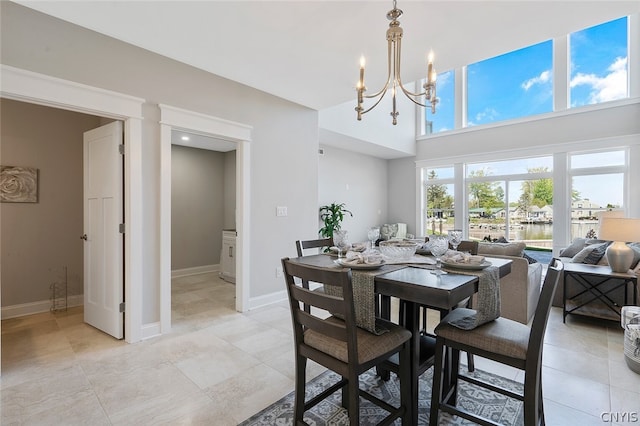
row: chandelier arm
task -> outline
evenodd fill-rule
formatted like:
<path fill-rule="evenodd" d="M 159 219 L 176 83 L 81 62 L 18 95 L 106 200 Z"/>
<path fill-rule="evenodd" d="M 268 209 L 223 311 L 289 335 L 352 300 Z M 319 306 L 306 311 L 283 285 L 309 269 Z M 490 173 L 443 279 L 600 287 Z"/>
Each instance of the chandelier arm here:
<path fill-rule="evenodd" d="M 399 81 L 399 86 L 404 94 L 408 97 L 412 96 L 413 97 L 417 97 L 426 96 L 426 92 L 416 93 L 414 93 L 405 88 L 400 80 Z"/>
<path fill-rule="evenodd" d="M 363 95 L 364 98 L 369 99 L 375 98 L 381 95 L 384 96 L 383 94 L 387 91 L 392 80 L 391 74 L 392 72 L 391 68 L 392 46 L 392 41 L 388 39 L 388 62 L 387 60 L 388 68 L 387 79 L 385 85 L 377 92 L 373 94 L 369 95 Z M 374 106 L 378 104 L 380 101 L 379 99 Z M 372 109 L 373 107 L 366 110 L 368 111 Z"/>
<path fill-rule="evenodd" d="M 382 93 L 378 100 L 369 108 L 361 112 L 361 114 L 365 114 L 375 108 L 380 102 L 384 97 L 387 92 L 388 91 L 384 90 L 380 93 Z M 386 84 L 385 87 L 387 86 Z"/>

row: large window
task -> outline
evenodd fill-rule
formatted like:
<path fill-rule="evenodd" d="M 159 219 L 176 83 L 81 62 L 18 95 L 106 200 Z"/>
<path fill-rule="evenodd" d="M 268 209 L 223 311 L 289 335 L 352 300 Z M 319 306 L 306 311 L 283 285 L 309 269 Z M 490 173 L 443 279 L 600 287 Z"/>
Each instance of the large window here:
<path fill-rule="evenodd" d="M 438 73 L 437 80 L 437 93 L 438 103 L 436 107 L 436 114 L 432 114 L 430 108 L 425 108 L 425 134 L 437 133 L 454 129 L 455 99 L 455 71 L 448 71 L 443 73 Z"/>
<path fill-rule="evenodd" d="M 467 172 L 466 176 L 468 196 L 469 229 L 468 234 L 471 239 L 489 239 L 494 240 L 503 238 L 508 241 L 525 241 L 529 246 L 551 247 L 552 239 L 553 205 L 552 158 L 547 156 L 491 162 L 467 164 Z"/>
<path fill-rule="evenodd" d="M 626 150 L 621 150 L 613 151 L 589 153 L 577 153 L 569 156 L 571 181 L 571 238 L 591 236 L 597 236 L 599 230 L 598 221 L 601 212 L 607 210 L 623 210 L 626 164 Z"/>
<path fill-rule="evenodd" d="M 549 112 L 553 110 L 552 61 L 553 52 L 551 40 L 469 65 L 467 69 L 467 126 L 473 126 Z"/>
<path fill-rule="evenodd" d="M 532 116 L 553 111 L 554 80 L 553 61 L 566 61 L 570 79 L 566 102 L 570 108 L 610 101 L 629 97 L 628 70 L 629 51 L 628 40 L 630 23 L 627 16 L 569 34 L 569 55 L 565 57 L 553 53 L 553 41 L 549 40 L 475 63 L 466 65 L 466 88 L 455 87 L 455 70 L 438 74 L 437 87 L 439 102 L 436 115 L 426 108 L 424 114 L 424 135 L 456 129 L 455 110 L 455 90 L 466 92 L 463 102 L 467 121 L 461 123 L 462 127 L 470 127 Z M 554 77 L 564 80 L 568 76 L 562 75 Z"/>
<path fill-rule="evenodd" d="M 569 40 L 571 64 L 570 79 L 570 106 L 573 107 L 604 102 L 628 97 L 627 74 L 628 64 L 627 17 L 618 19 L 570 34 Z"/>

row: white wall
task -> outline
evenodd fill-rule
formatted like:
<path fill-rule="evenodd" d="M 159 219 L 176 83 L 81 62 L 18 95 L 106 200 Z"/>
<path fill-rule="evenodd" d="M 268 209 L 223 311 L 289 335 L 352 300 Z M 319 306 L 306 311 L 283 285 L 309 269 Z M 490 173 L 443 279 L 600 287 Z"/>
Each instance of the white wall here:
<path fill-rule="evenodd" d="M 367 241 L 367 231 L 369 227 L 379 225 L 387 222 L 388 213 L 387 182 L 389 176 L 387 161 L 382 159 L 333 147 L 322 146 L 324 153 L 319 159 L 319 199 L 319 206 L 335 203 L 345 203 L 347 209 L 353 213 L 353 217 L 347 216 L 341 227 L 349 231 L 349 237 L 352 242 Z M 322 226 L 322 222 L 318 220 L 316 230 L 304 237 L 311 238 L 317 236 L 317 231 Z"/>
<path fill-rule="evenodd" d="M 318 113 L 314 111 L 244 86 L 50 17 L 12 3 L 1 2 L 2 47 L 0 59 L 3 64 L 147 99 L 144 110 L 142 156 L 144 233 L 143 286 L 143 324 L 159 322 L 159 147 L 158 102 L 252 126 L 250 241 L 251 269 L 250 298 L 282 291 L 282 280 L 275 275 L 281 257 L 294 254 L 294 241 L 301 236 L 316 231 L 318 197 L 317 186 Z M 275 211 L 278 205 L 288 206 L 289 216 L 276 218 Z"/>

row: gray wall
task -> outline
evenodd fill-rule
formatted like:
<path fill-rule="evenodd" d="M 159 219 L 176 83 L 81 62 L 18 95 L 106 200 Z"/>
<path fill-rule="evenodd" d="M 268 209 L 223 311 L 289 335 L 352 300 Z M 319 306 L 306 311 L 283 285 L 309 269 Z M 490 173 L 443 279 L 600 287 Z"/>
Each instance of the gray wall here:
<path fill-rule="evenodd" d="M 236 155 L 236 151 L 230 151 L 225 153 L 224 180 L 224 198 L 223 202 L 224 208 L 224 221 L 223 225 L 224 229 L 236 229 Z"/>
<path fill-rule="evenodd" d="M 282 256 L 295 254 L 294 241 L 301 236 L 317 232 L 318 115 L 315 111 L 152 53 L 9 2 L 0 2 L 2 35 L 0 57 L 3 64 L 139 97 L 148 101 L 143 110 L 142 171 L 144 228 L 143 237 L 142 324 L 156 323 L 160 318 L 159 295 L 160 270 L 159 257 L 159 114 L 157 104 L 161 103 L 253 126 L 250 156 L 251 207 L 248 251 L 251 257 L 249 290 L 250 298 L 282 291 L 282 278 L 275 275 Z M 280 205 L 288 207 L 288 217 L 276 217 L 276 208 Z"/>
<path fill-rule="evenodd" d="M 0 203 L 1 229 L 1 257 L 2 307 L 49 300 L 50 294 L 49 285 L 61 275 L 62 267 L 67 266 L 69 294 L 83 294 L 83 241 L 79 238 L 83 233 L 83 132 L 100 126 L 102 119 L 93 116 L 4 99 L 0 99 L 0 114 L 1 130 L 0 161 L 2 165 L 36 167 L 39 171 L 39 197 L 37 203 Z"/>
<path fill-rule="evenodd" d="M 225 198 L 225 154 L 220 152 L 174 145 L 172 145 L 172 176 L 171 217 L 172 225 L 171 269 L 173 270 L 218 264 L 220 260 L 221 240 L 222 230 L 224 226 Z"/>
<path fill-rule="evenodd" d="M 353 213 L 353 217 L 347 216 L 341 228 L 348 230 L 351 242 L 367 241 L 367 231 L 369 227 L 379 225 L 387 222 L 388 212 L 387 186 L 388 172 L 387 160 L 332 147 L 323 146 L 324 155 L 319 156 L 319 206 L 327 205 L 333 203 L 345 203 L 347 209 Z M 317 231 L 323 225 L 319 220 L 315 232 L 304 236 L 309 239 L 318 236 Z"/>

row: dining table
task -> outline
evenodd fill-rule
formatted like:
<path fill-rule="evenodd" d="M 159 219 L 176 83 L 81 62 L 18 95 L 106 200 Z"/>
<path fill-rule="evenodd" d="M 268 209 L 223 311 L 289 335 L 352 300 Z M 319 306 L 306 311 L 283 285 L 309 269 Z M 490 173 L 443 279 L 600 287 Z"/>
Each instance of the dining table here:
<path fill-rule="evenodd" d="M 419 325 L 420 307 L 426 307 L 439 311 L 442 318 L 464 300 L 478 291 L 479 276 L 471 271 L 464 269 L 446 268 L 447 274 L 437 275 L 432 272 L 433 265 L 427 264 L 385 264 L 375 270 L 374 286 L 375 295 L 381 298 L 380 317 L 390 319 L 390 298 L 398 298 L 403 305 L 403 315 L 398 321 L 412 333 L 410 344 L 411 403 L 409 407 L 412 424 L 418 424 L 418 395 L 419 377 L 424 371 L 424 366 L 433 364 L 433 357 L 435 353 L 434 340 L 421 333 Z M 316 267 L 337 268 L 347 268 L 336 262 L 336 258 L 328 254 L 317 254 L 290 259 L 291 261 Z M 501 278 L 511 272 L 511 260 L 487 257 L 485 259 L 498 269 Z M 450 384 L 450 368 L 445 365 L 444 389 Z M 445 363 L 450 365 L 450 354 L 447 354 Z"/>

